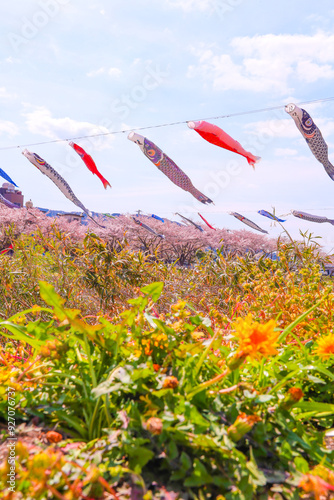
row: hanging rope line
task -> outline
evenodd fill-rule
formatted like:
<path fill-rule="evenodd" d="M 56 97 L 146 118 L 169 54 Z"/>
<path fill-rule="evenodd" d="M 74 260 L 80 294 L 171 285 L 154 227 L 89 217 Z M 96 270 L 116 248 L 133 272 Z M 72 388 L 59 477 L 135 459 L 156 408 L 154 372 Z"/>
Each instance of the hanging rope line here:
<path fill-rule="evenodd" d="M 233 209 L 207 211 L 202 209 L 201 212 L 202 214 L 211 215 L 228 214 Z M 328 211 L 330 210 L 334 212 L 334 207 L 319 208 L 317 207 L 308 208 L 302 207 L 302 210 L 313 211 Z M 287 216 L 291 214 L 292 207 L 291 209 L 285 209 L 279 210 L 280 214 L 276 216 Z M 242 213 L 248 213 L 257 214 L 259 210 L 253 210 L 239 208 Z M 198 215 L 198 209 L 193 208 L 195 209 L 184 211 L 184 213 L 189 214 Z M 158 210 L 159 214 L 174 214 L 172 210 L 168 211 L 164 210 Z M 300 204 L 296 203 L 295 205 L 298 205 L 300 208 Z"/>
<path fill-rule="evenodd" d="M 184 121 L 180 121 L 148 126 L 144 127 L 140 127 L 123 130 L 86 135 L 68 138 L 66 139 L 57 139 L 33 143 L 10 146 L 4 147 L 0 147 L 0 151 L 13 149 L 48 144 L 93 138 L 126 133 L 132 130 L 138 131 L 184 124 L 191 120 L 186 120 Z M 284 105 L 270 107 L 230 114 L 198 119 L 192 121 L 198 121 L 205 120 L 203 121 L 221 119 L 258 113 L 282 109 L 286 106 Z M 326 98 L 300 102 L 296 104 L 298 105 L 311 104 L 330 101 L 334 100 L 334 97 L 329 97 Z"/>

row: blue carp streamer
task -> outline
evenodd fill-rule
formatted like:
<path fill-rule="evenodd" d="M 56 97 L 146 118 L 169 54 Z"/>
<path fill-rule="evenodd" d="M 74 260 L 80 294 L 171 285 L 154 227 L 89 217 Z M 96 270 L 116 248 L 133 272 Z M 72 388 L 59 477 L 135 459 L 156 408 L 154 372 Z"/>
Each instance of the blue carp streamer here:
<path fill-rule="evenodd" d="M 275 221 L 282 222 L 286 222 L 286 220 L 281 219 L 277 217 L 273 214 L 265 210 L 259 210 L 258 213 L 271 219 Z"/>

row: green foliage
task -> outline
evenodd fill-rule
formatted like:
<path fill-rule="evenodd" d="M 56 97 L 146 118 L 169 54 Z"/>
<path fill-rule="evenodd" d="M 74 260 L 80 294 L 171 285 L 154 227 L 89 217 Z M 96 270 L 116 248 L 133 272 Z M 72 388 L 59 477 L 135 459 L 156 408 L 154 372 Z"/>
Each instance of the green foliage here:
<path fill-rule="evenodd" d="M 293 245 L 280 245 L 280 260 L 223 257 L 221 252 L 215 261 L 204 257 L 191 269 L 179 269 L 157 262 L 148 262 L 143 255 L 112 249 L 95 235 L 89 235 L 81 246 L 74 246 L 60 233 L 39 242 L 25 237 L 18 243 L 14 258 L 1 261 L 4 274 L 2 303 L 9 314 L 0 323 L 0 331 L 4 347 L 0 372 L 3 387 L 10 384 L 16 391 L 16 411 L 21 421 L 28 422 L 35 416 L 73 441 L 80 440 L 87 444 L 84 452 L 60 459 L 51 451 L 41 453 L 40 470 L 55 469 L 49 481 L 35 472 L 36 464 L 23 449 L 17 482 L 24 498 L 47 499 L 55 487 L 59 498 L 80 498 L 81 493 L 96 499 L 114 483 L 115 488 L 136 487 L 148 498 L 155 485 L 173 489 L 179 498 L 256 499 L 281 497 L 291 500 L 300 498 L 298 484 L 303 474 L 309 474 L 319 463 L 327 471 L 333 471 L 334 451 L 325 446 L 325 432 L 334 426 L 334 408 L 332 396 L 334 388 L 334 355 L 321 357 L 317 350 L 317 339 L 331 333 L 334 325 L 332 284 L 321 276 L 318 256 L 310 243 L 296 252 Z M 250 313 L 263 325 L 273 318 L 277 321 L 279 343 L 276 355 L 251 358 L 241 352 L 233 335 L 233 321 Z M 73 471 L 76 458 L 79 464 L 100 464 L 91 482 L 69 496 L 69 487 L 81 473 Z M 6 390 L 0 389 L 0 417 L 7 419 Z M 5 464 L 0 470 L 0 486 L 4 487 L 7 468 Z M 20 311 L 10 295 L 18 292 Z M 22 353 L 23 361 L 13 358 L 15 353 Z M 241 358 L 241 362 L 232 366 L 230 361 Z M 23 285 L 22 273 L 26 276 L 28 285 Z"/>

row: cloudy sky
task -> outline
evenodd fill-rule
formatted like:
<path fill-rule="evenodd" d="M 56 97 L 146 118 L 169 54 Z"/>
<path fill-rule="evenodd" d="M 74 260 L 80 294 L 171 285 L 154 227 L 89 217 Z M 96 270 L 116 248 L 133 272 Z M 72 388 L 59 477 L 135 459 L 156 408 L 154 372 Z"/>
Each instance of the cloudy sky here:
<path fill-rule="evenodd" d="M 75 141 L 92 155 L 100 171 L 110 182 L 112 189 L 105 190 L 97 177 L 92 175 L 66 141 L 35 145 L 27 148 L 41 156 L 65 178 L 84 205 L 92 211 L 129 213 L 138 210 L 170 217 L 177 211 L 198 220 L 198 211 L 216 226 L 234 229 L 245 228 L 243 224 L 229 215 L 229 211 L 240 212 L 277 237 L 283 230 L 256 212 L 262 208 L 286 216 L 285 228 L 295 237 L 307 230 L 322 237 L 322 243 L 329 252 L 334 246 L 334 227 L 328 224 L 306 223 L 288 214 L 293 209 L 334 218 L 334 184 L 314 157 L 284 108 L 289 102 L 300 103 L 334 97 L 334 6 L 332 0 L 307 1 L 302 0 L 138 0 L 17 0 L 0 4 L 1 41 L 0 48 L 0 98 L 2 111 L 0 121 L 0 165 L 22 189 L 26 201 L 31 198 L 35 206 L 64 210 L 76 210 L 75 206 L 21 154 L 23 147 L 8 147 L 99 134 L 107 135 Z M 190 176 L 195 186 L 215 201 L 215 206 L 205 206 L 169 181 L 126 136 L 133 129 L 154 142 Z M 216 124 L 262 160 L 254 171 L 243 157 L 209 144 L 187 126 L 186 121 L 201 119 Z M 308 111 L 321 130 L 329 148 L 330 158 L 334 163 L 334 100 L 301 105 Z M 276 109 L 251 113 L 264 108 Z"/>

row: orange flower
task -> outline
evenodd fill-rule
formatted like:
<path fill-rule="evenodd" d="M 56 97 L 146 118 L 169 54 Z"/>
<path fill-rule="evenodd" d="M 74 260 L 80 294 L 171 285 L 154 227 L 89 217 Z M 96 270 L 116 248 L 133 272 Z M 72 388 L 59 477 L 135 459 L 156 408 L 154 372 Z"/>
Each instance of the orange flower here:
<path fill-rule="evenodd" d="M 304 475 L 299 484 L 299 485 L 304 491 L 308 493 L 310 492 L 314 493 L 315 500 L 320 500 L 324 497 L 327 498 L 327 494 L 329 490 L 334 492 L 334 486 L 328 483 L 324 480 L 318 476 L 310 474 Z"/>
<path fill-rule="evenodd" d="M 334 334 L 332 333 L 324 337 L 319 338 L 317 342 L 317 347 L 315 350 L 315 354 L 324 359 L 334 355 Z"/>
<path fill-rule="evenodd" d="M 163 388 L 171 388 L 173 389 L 177 387 L 179 382 L 178 381 L 176 377 L 172 376 L 168 376 L 164 379 L 163 384 Z"/>
<path fill-rule="evenodd" d="M 304 395 L 303 391 L 299 388 L 293 387 L 288 390 L 288 392 L 282 402 L 281 401 L 280 407 L 281 409 L 288 410 L 290 409 L 294 406 L 301 400 Z"/>
<path fill-rule="evenodd" d="M 163 428 L 163 424 L 161 419 L 156 417 L 152 417 L 148 419 L 146 423 L 146 427 L 149 432 L 154 435 L 160 435 L 162 432 Z"/>
<path fill-rule="evenodd" d="M 289 389 L 288 392 L 292 399 L 296 402 L 298 402 L 304 395 L 303 391 L 299 388 L 298 388 L 293 387 Z"/>
<path fill-rule="evenodd" d="M 238 349 L 239 357 L 248 356 L 256 358 L 263 356 L 274 355 L 278 353 L 276 349 L 279 333 L 278 331 L 274 331 L 276 324 L 274 320 L 269 320 L 266 324 L 261 324 L 253 320 L 251 314 L 247 314 L 246 318 L 239 318 L 231 325 L 235 330 L 235 336 L 239 342 L 239 347 Z"/>
<path fill-rule="evenodd" d="M 60 442 L 63 438 L 61 434 L 55 431 L 50 431 L 46 433 L 46 437 L 49 442 L 52 443 L 56 443 Z"/>
<path fill-rule="evenodd" d="M 240 413 L 237 418 L 233 425 L 232 425 L 227 429 L 228 435 L 232 440 L 236 442 L 240 440 L 246 433 L 250 431 L 255 424 L 262 419 L 257 415 L 248 415 L 244 413 Z"/>

